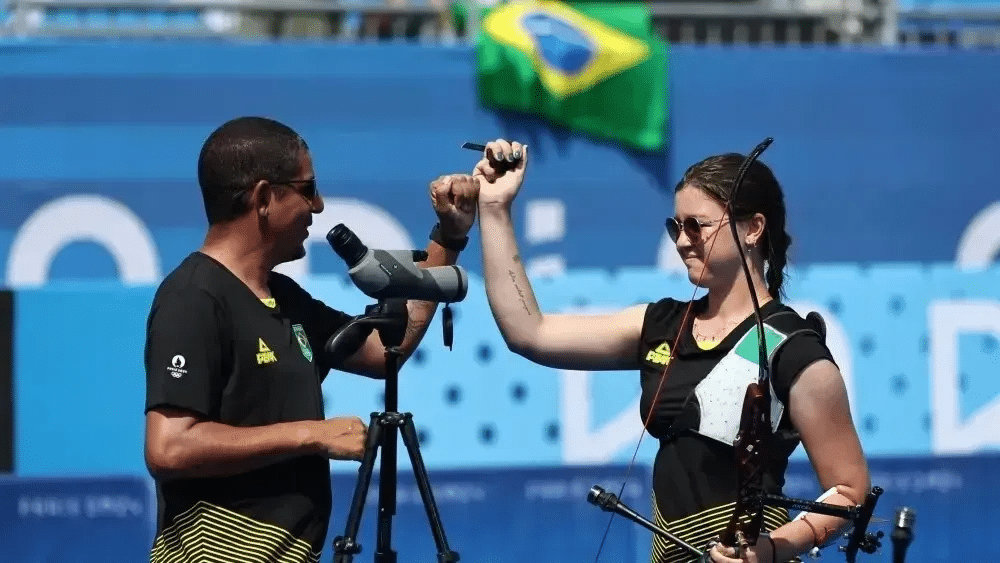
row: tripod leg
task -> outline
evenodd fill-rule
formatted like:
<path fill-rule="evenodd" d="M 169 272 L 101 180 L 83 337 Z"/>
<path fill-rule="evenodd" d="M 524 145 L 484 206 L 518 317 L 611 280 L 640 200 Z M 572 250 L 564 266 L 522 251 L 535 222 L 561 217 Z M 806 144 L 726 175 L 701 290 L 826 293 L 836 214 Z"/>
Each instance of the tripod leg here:
<path fill-rule="evenodd" d="M 397 563 L 397 554 L 391 547 L 392 521 L 395 514 L 397 501 L 396 493 L 397 487 L 397 429 L 400 423 L 399 413 L 387 412 L 380 417 L 380 423 L 384 426 L 382 438 L 382 453 L 379 480 L 379 495 L 377 519 L 377 540 L 373 563 Z"/>
<path fill-rule="evenodd" d="M 351 563 L 354 555 L 361 552 L 361 547 L 356 540 L 377 454 L 377 450 L 382 440 L 384 431 L 378 419 L 378 413 L 372 413 L 366 441 L 365 452 L 358 473 L 358 477 L 345 529 L 345 535 L 336 537 L 333 544 L 335 554 L 334 563 Z"/>
<path fill-rule="evenodd" d="M 438 563 L 456 563 L 459 559 L 459 554 L 450 550 L 435 502 L 427 473 L 420 453 L 418 440 L 412 418 L 411 413 L 403 413 L 404 420 L 401 429 L 403 442 L 408 451 L 414 471 L 415 479 L 425 507 L 438 552 Z"/>

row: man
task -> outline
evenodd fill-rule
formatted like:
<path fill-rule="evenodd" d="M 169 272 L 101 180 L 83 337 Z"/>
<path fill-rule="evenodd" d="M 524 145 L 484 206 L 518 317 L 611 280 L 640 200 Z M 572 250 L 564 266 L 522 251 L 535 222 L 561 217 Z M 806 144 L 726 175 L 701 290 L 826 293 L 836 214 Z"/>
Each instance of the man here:
<path fill-rule="evenodd" d="M 148 319 L 145 358 L 147 384 L 145 458 L 158 489 L 158 528 L 151 554 L 151 562 L 236 561 L 317 562 L 327 533 L 331 503 L 329 460 L 361 460 L 367 427 L 357 416 L 325 419 L 320 384 L 331 368 L 375 378 L 384 377 L 384 349 L 375 331 L 342 365 L 332 366 L 322 354 L 326 341 L 351 317 L 316 300 L 291 279 L 271 270 L 278 264 L 302 258 L 311 216 L 324 210 L 307 145 L 292 129 L 268 118 L 242 117 L 225 123 L 209 136 L 199 156 L 198 175 L 209 223 L 206 241 L 161 282 Z M 454 264 L 475 218 L 477 191 L 471 183 L 454 184 L 446 177 L 431 184 L 431 200 L 440 222 L 432 231 L 425 267 Z M 436 303 L 408 302 L 409 324 L 401 347 L 404 361 L 418 345 L 436 309 Z"/>

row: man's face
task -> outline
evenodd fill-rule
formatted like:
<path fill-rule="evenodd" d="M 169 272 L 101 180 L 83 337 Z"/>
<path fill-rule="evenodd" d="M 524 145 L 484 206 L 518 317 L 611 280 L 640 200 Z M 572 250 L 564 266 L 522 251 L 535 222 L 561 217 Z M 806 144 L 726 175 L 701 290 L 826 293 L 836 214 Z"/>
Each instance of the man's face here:
<path fill-rule="evenodd" d="M 273 243 L 278 263 L 293 261 L 303 258 L 306 252 L 304 243 L 308 236 L 308 229 L 312 222 L 312 215 L 322 212 L 324 205 L 322 199 L 317 190 L 311 157 L 307 151 L 302 151 L 300 158 L 300 172 L 295 177 L 272 183 L 272 206 L 269 211 L 267 223 L 267 232 Z"/>

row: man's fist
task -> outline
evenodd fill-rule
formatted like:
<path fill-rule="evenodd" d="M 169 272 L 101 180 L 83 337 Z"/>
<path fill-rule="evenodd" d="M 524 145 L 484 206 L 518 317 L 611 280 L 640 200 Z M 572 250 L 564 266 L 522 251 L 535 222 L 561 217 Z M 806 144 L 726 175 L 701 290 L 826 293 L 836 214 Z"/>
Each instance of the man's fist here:
<path fill-rule="evenodd" d="M 317 422 L 313 438 L 316 443 L 321 454 L 330 459 L 341 460 L 356 460 L 360 461 L 363 457 L 367 435 L 367 428 L 360 418 L 351 416 L 352 417 L 339 417 Z"/>
<path fill-rule="evenodd" d="M 446 175 L 438 178 L 430 183 L 430 193 L 431 201 L 440 221 L 442 235 L 447 238 L 460 238 L 465 237 L 473 225 L 477 209 L 479 190 L 479 182 L 470 175 Z"/>

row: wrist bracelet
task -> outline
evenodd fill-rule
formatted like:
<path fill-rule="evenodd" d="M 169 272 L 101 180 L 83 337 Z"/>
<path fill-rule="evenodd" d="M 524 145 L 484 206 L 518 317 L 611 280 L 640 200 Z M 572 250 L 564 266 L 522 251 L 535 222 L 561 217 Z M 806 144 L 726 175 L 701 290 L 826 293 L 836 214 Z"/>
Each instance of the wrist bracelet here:
<path fill-rule="evenodd" d="M 798 518 L 807 525 L 811 529 L 813 536 L 813 547 L 818 548 L 822 543 L 816 529 L 811 522 L 809 522 L 807 518 L 803 516 L 804 517 Z"/>
<path fill-rule="evenodd" d="M 439 222 L 433 228 L 429 236 L 430 240 L 449 250 L 459 252 L 465 249 L 469 240 L 469 236 L 465 236 L 460 239 L 453 238 L 451 239 L 445 239 L 442 235 Z"/>

